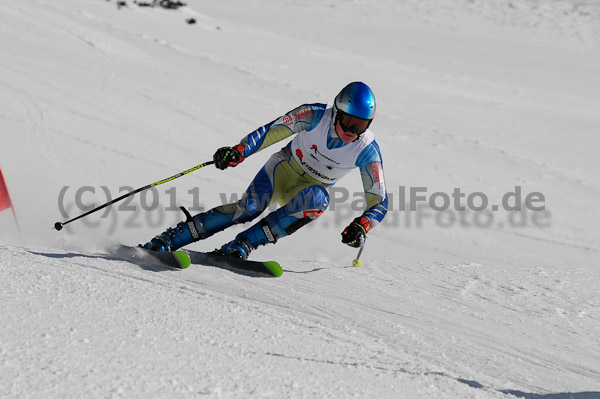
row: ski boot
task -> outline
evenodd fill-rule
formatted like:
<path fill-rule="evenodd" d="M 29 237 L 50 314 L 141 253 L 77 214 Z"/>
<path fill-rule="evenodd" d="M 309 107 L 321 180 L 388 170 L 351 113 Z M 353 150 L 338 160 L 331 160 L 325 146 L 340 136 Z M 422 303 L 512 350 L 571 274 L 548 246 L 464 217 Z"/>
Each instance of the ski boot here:
<path fill-rule="evenodd" d="M 192 218 L 189 213 L 185 208 L 181 207 L 187 218 L 186 221 L 183 221 L 177 224 L 176 228 L 169 228 L 164 232 L 150 240 L 150 241 L 143 245 L 144 248 L 155 251 L 164 252 L 170 252 L 178 249 L 193 242 L 202 239 L 196 228 Z"/>
<path fill-rule="evenodd" d="M 165 252 L 170 252 L 172 244 L 171 240 L 169 239 L 167 235 L 158 235 L 142 246 L 145 248 L 152 251 Z"/>
<path fill-rule="evenodd" d="M 233 257 L 244 260 L 247 259 L 252 249 L 252 247 L 249 241 L 243 238 L 236 238 L 236 240 L 222 246 L 217 252 L 223 255 Z"/>
<path fill-rule="evenodd" d="M 251 251 L 261 245 L 265 245 L 269 243 L 275 243 L 277 240 L 277 236 L 272 231 L 270 225 L 267 221 L 266 217 L 258 223 L 243 232 L 239 233 L 233 241 L 224 245 L 218 250 L 225 255 L 243 259 L 247 259 Z"/>

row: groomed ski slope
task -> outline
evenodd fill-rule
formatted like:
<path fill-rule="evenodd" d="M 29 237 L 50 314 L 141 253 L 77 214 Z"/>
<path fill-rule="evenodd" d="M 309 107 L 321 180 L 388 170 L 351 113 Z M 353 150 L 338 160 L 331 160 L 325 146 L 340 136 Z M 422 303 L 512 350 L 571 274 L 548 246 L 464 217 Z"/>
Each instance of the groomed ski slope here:
<path fill-rule="evenodd" d="M 0 164 L 19 219 L 20 233 L 9 210 L 0 212 L 0 398 L 351 398 L 600 398 L 600 244 L 597 169 L 600 96 L 599 5 L 582 1 L 370 1 L 295 2 L 281 1 L 187 1 L 188 6 L 175 10 L 129 6 L 118 9 L 114 1 L 77 0 L 0 3 Z M 278 259 L 285 271 L 281 278 L 262 278 L 204 266 L 172 271 L 156 263 L 123 261 L 112 254 L 115 243 L 136 245 L 183 218 L 175 206 L 212 207 L 242 191 L 271 153 L 271 148 L 224 172 L 209 167 L 174 181 L 152 195 L 72 224 L 59 233 L 52 225 L 83 212 L 80 208 L 154 182 L 211 159 L 215 148 L 236 143 L 243 135 L 304 102 L 329 102 L 342 86 L 358 79 L 371 85 L 378 99 L 378 116 L 373 125 L 384 159 L 386 182 L 394 204 L 384 224 L 370 232 L 361 268 L 350 267 L 356 251 L 340 244 L 340 231 L 360 212 L 339 201 L 317 221 L 275 245 L 254 251 L 253 259 Z M 400 187 L 427 187 L 428 192 L 484 192 L 493 204 L 518 185 L 526 193 L 543 192 L 547 211 L 540 216 L 495 212 L 493 223 L 483 228 L 473 212 L 447 214 L 399 212 Z M 190 246 L 196 250 L 211 250 L 232 238 L 244 225 Z M 339 195 L 362 191 L 357 172 L 337 185 Z"/>
<path fill-rule="evenodd" d="M 432 397 L 507 398 L 496 389 L 534 392 L 595 389 L 598 359 L 589 352 L 597 342 L 595 308 L 589 301 L 598 274 L 579 269 L 570 271 L 568 278 L 539 268 L 513 274 L 476 264 L 381 261 L 360 269 L 322 261 L 296 261 L 281 278 L 251 278 L 212 268 L 192 267 L 185 271 L 168 270 L 158 265 L 138 265 L 77 251 L 26 250 L 18 247 L 2 247 L 3 296 L 11 299 L 3 302 L 3 381 L 7 397 L 190 397 L 206 395 L 217 397 Z M 487 388 L 472 388 L 477 382 Z"/>

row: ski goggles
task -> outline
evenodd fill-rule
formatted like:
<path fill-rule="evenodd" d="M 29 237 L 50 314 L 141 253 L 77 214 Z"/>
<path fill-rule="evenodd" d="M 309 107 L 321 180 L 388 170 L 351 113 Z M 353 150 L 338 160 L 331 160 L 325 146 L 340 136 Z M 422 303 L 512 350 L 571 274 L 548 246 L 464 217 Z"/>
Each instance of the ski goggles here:
<path fill-rule="evenodd" d="M 368 128 L 372 121 L 372 119 L 365 119 L 353 116 L 346 113 L 338 109 L 337 108 L 336 117 L 336 122 L 340 122 L 340 126 L 343 131 L 353 133 L 359 136 L 365 132 Z"/>

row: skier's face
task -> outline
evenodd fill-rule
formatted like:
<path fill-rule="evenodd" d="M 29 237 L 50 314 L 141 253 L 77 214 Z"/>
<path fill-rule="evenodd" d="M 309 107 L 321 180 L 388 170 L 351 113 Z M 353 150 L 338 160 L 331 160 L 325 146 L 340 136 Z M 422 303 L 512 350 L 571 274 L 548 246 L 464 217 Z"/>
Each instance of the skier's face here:
<path fill-rule="evenodd" d="M 349 143 L 355 140 L 359 136 L 355 133 L 344 131 L 340 124 L 339 120 L 337 120 L 335 126 L 336 132 L 338 136 L 343 142 L 348 143 Z"/>
<path fill-rule="evenodd" d="M 347 142 L 351 142 L 355 140 L 363 133 L 367 130 L 372 120 L 359 118 L 346 113 L 338 109 L 336 109 L 335 124 L 336 132 L 342 141 Z"/>

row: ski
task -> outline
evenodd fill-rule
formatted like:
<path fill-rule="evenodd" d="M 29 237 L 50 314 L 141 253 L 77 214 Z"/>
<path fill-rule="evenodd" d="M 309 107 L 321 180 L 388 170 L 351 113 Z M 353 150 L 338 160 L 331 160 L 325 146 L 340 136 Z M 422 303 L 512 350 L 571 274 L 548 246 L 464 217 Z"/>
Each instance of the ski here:
<path fill-rule="evenodd" d="M 133 247 L 124 245 L 120 245 L 120 255 L 129 258 L 138 258 L 151 257 L 170 267 L 185 269 L 189 267 L 191 263 L 200 265 L 211 266 L 226 269 L 276 277 L 282 276 L 283 272 L 281 266 L 276 261 L 261 261 L 245 260 L 218 254 L 213 252 L 209 253 L 189 250 L 179 250 L 171 252 L 161 252 L 148 250 L 142 247 Z"/>
<path fill-rule="evenodd" d="M 191 263 L 190 257 L 187 253 L 183 251 L 163 252 L 153 251 L 142 248 L 140 250 L 153 257 L 159 260 L 168 266 L 178 268 L 185 269 L 189 267 Z"/>
<path fill-rule="evenodd" d="M 209 253 L 187 250 L 191 263 L 222 268 L 254 273 L 277 277 L 281 276 L 283 273 L 281 266 L 276 261 L 265 261 L 267 262 L 249 260 L 245 260 L 218 254 L 213 252 Z"/>
<path fill-rule="evenodd" d="M 136 247 L 132 247 L 121 244 L 121 248 L 125 251 L 127 256 L 135 258 L 150 257 L 158 260 L 165 265 L 170 267 L 184 269 L 189 267 L 191 263 L 189 255 L 185 251 L 162 252 L 148 250 L 140 246 Z"/>

